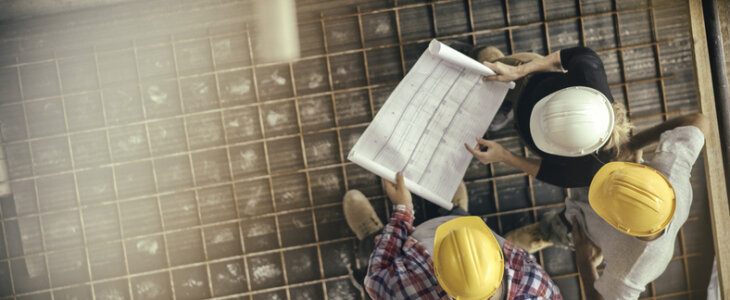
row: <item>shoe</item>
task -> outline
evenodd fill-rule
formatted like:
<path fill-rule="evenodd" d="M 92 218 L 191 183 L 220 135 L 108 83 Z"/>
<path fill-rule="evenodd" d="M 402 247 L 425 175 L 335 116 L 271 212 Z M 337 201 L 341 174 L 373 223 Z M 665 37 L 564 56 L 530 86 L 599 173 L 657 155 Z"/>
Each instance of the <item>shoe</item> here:
<path fill-rule="evenodd" d="M 504 54 L 497 48 L 493 46 L 488 46 L 479 50 L 477 54 L 477 59 L 480 63 L 485 61 L 489 62 L 493 62 L 500 58 L 504 57 Z"/>
<path fill-rule="evenodd" d="M 467 190 L 464 182 L 462 181 L 461 181 L 452 200 L 452 204 L 456 207 L 461 207 L 464 211 L 468 212 L 468 202 L 469 202 Z"/>
<path fill-rule="evenodd" d="M 505 235 L 504 238 L 511 243 L 524 249 L 530 253 L 534 253 L 538 251 L 553 245 L 553 243 L 544 239 L 539 229 L 539 223 L 534 223 L 529 225 L 521 227 L 510 232 Z"/>
<path fill-rule="evenodd" d="M 358 190 L 350 190 L 345 195 L 343 201 L 343 207 L 345 218 L 350 228 L 357 236 L 358 240 L 362 240 L 366 237 L 381 230 L 384 226 L 378 217 L 374 209 L 367 198 Z"/>

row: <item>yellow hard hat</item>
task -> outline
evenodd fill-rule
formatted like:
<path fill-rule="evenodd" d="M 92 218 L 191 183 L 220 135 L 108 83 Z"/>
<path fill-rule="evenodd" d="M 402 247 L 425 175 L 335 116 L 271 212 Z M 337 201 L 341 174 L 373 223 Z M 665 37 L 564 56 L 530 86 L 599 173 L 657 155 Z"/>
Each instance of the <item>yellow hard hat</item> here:
<path fill-rule="evenodd" d="M 676 206 L 675 194 L 670 182 L 658 171 L 650 167 L 640 164 L 628 162 L 612 162 L 605 165 L 597 172 L 592 181 L 589 190 L 589 203 L 596 213 L 608 223 L 620 231 L 633 236 L 650 236 L 661 232 L 672 220 Z"/>
<path fill-rule="evenodd" d="M 439 226 L 435 232 L 433 256 L 436 277 L 442 288 L 452 297 L 458 300 L 486 299 L 494 294 L 501 284 L 504 268 L 503 254 L 497 240 L 481 218 L 471 216 L 453 219 Z"/>

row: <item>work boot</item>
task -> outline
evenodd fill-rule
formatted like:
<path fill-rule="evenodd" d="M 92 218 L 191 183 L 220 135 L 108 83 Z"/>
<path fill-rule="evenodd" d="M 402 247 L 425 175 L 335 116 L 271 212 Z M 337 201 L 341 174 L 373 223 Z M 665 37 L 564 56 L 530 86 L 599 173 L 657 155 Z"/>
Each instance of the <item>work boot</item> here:
<path fill-rule="evenodd" d="M 358 190 L 350 190 L 345 194 L 343 202 L 343 207 L 345 218 L 350 228 L 357 236 L 358 240 L 362 240 L 366 237 L 379 231 L 384 227 L 377 215 L 374 209 L 367 198 Z"/>
<path fill-rule="evenodd" d="M 477 61 L 482 62 L 486 61 L 489 62 L 493 62 L 500 58 L 504 57 L 504 54 L 497 48 L 493 46 L 488 46 L 478 49 L 476 57 L 477 57 Z"/>
<path fill-rule="evenodd" d="M 467 190 L 464 181 L 461 181 L 452 200 L 452 204 L 456 207 L 460 207 L 462 209 L 466 212 L 468 212 L 468 202 L 469 202 Z"/>
<path fill-rule="evenodd" d="M 534 223 L 529 225 L 521 227 L 510 232 L 505 235 L 504 238 L 511 243 L 524 249 L 530 253 L 534 253 L 538 251 L 553 245 L 553 243 L 543 238 L 539 228 L 539 223 Z"/>

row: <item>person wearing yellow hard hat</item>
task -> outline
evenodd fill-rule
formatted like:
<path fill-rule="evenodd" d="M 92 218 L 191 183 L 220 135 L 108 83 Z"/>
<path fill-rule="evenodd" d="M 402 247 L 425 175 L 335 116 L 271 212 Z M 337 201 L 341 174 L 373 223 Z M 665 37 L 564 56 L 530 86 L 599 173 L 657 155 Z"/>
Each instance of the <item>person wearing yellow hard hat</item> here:
<path fill-rule="evenodd" d="M 414 228 L 414 218 L 412 196 L 406 187 L 401 173 L 397 173 L 395 184 L 385 181 L 385 190 L 394 206 L 389 223 L 383 227 L 370 257 L 367 275 L 363 282 L 368 295 L 374 299 L 543 299 L 562 299 L 559 289 L 530 254 L 506 241 L 492 232 L 482 218 L 457 214 L 431 219 Z M 351 191 L 345 197 L 346 212 L 349 227 L 360 237 L 372 233 L 364 229 L 377 227 L 373 219 L 378 219 L 367 198 Z M 358 210 L 361 216 L 354 216 Z"/>
<path fill-rule="evenodd" d="M 588 299 L 637 299 L 644 290 L 647 284 L 656 279 L 663 273 L 672 258 L 677 235 L 688 217 L 692 199 L 692 188 L 690 182 L 690 172 L 704 144 L 704 133 L 709 129 L 709 120 L 701 114 L 693 114 L 670 120 L 635 135 L 630 141 L 637 150 L 658 142 L 652 159 L 644 164 L 633 162 L 611 162 L 606 164 L 596 173 L 588 189 L 574 189 L 570 198 L 565 201 L 565 211 L 553 220 L 543 217 L 537 225 L 540 229 L 538 240 L 544 239 L 569 247 L 571 238 L 575 250 L 578 267 Z M 605 267 L 602 274 L 598 276 L 597 267 L 605 258 Z M 517 245 L 523 244 L 524 240 L 516 240 Z M 533 246 L 529 242 L 525 247 Z"/>

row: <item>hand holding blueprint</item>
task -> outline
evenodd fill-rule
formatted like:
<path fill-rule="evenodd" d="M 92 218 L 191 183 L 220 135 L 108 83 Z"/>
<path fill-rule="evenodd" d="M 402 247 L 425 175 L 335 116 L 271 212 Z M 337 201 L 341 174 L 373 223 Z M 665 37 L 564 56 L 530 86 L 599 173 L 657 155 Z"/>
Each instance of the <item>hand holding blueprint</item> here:
<path fill-rule="evenodd" d="M 446 209 L 452 209 L 451 200 L 473 156 L 463 147 L 464 143 L 476 145 L 475 138 L 484 134 L 500 106 L 509 88 L 515 84 L 481 80 L 482 76 L 496 74 L 481 63 L 433 39 L 428 48 L 388 98 L 383 106 L 349 153 L 348 159 L 387 180 L 394 181 L 396 172 L 403 172 L 406 185 L 410 191 Z"/>

